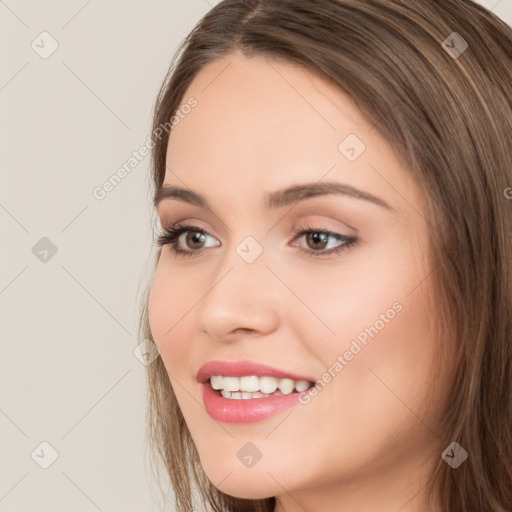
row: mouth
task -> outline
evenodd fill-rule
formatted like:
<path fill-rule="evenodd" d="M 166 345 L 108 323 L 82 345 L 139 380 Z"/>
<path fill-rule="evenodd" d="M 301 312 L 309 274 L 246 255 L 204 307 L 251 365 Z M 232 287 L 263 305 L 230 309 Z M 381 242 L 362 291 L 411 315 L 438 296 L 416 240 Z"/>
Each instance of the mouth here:
<path fill-rule="evenodd" d="M 309 377 L 299 375 L 250 361 L 212 361 L 199 368 L 196 378 L 202 389 L 202 397 L 205 408 L 209 415 L 218 421 L 229 423 L 250 423 L 264 420 L 302 403 L 301 397 L 307 394 L 310 389 L 315 386 L 315 381 Z"/>
<path fill-rule="evenodd" d="M 250 375 L 238 377 L 234 376 L 212 375 L 208 381 L 207 381 L 212 389 L 217 395 L 227 399 L 236 400 L 243 400 L 264 398 L 294 394 L 305 391 L 314 386 L 313 382 L 306 380 L 296 380 L 289 378 L 278 378 L 271 376 L 264 376 Z"/>

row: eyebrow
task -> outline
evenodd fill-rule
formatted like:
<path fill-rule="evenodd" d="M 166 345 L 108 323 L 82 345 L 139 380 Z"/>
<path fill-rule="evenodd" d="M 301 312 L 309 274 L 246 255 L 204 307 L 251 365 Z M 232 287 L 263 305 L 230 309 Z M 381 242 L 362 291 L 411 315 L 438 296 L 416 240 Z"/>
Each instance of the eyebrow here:
<path fill-rule="evenodd" d="M 336 182 L 324 182 L 320 183 L 310 183 L 291 186 L 285 189 L 269 193 L 266 198 L 265 205 L 266 209 L 275 209 L 295 204 L 299 202 L 316 196 L 335 195 L 340 195 L 370 202 L 389 210 L 395 210 L 386 201 L 367 192 L 358 189 L 348 185 Z M 174 186 L 163 186 L 155 193 L 154 202 L 155 209 L 164 200 L 173 199 L 211 210 L 211 208 L 205 197 L 191 190 Z"/>

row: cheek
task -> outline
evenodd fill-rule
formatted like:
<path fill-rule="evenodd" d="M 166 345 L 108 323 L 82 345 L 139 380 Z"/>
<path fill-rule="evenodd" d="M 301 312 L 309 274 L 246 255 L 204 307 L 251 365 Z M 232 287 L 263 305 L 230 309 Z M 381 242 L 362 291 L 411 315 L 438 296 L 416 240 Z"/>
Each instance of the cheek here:
<path fill-rule="evenodd" d="M 152 335 L 155 342 L 160 350 L 162 349 L 161 344 L 162 338 L 165 331 L 164 323 L 167 313 L 165 306 L 165 292 L 166 288 L 162 278 L 160 275 L 160 263 L 156 268 L 151 287 L 148 299 L 148 319 Z"/>
<path fill-rule="evenodd" d="M 155 272 L 148 300 L 148 320 L 154 340 L 161 354 L 164 364 L 170 373 L 174 374 L 187 350 L 188 344 L 177 341 L 186 338 L 186 325 L 190 320 L 194 301 L 183 285 L 176 277 L 175 272 L 165 272 L 164 265 L 159 263 Z"/>
<path fill-rule="evenodd" d="M 407 403 L 416 403 L 419 411 L 426 413 L 422 401 L 431 377 L 430 366 L 435 354 L 436 344 L 432 329 L 434 314 L 426 262 L 420 259 L 421 251 L 403 241 L 353 253 L 344 265 L 340 265 L 335 277 L 332 267 L 319 269 L 314 280 L 300 279 L 289 270 L 286 283 L 291 283 L 297 296 L 303 297 L 310 311 L 303 307 L 295 313 L 295 337 L 306 341 L 309 352 L 320 359 L 324 367 L 323 379 L 334 395 L 341 397 L 335 406 L 346 410 L 349 406 L 356 417 L 360 414 L 369 420 L 392 411 L 399 413 L 406 409 L 401 400 Z M 341 421 L 346 424 L 346 417 L 341 417 Z"/>
<path fill-rule="evenodd" d="M 390 325 L 395 325 L 394 330 L 398 336 L 398 326 L 402 326 L 405 337 L 409 328 L 416 332 L 412 337 L 420 333 L 424 335 L 432 317 L 425 291 L 429 282 L 422 283 L 429 272 L 416 263 L 410 248 L 402 242 L 402 247 L 391 244 L 357 250 L 335 265 L 318 265 L 313 268 L 311 263 L 302 265 L 277 268 L 276 272 L 293 292 L 293 296 L 283 287 L 283 300 L 279 303 L 281 317 L 295 330 L 295 339 L 310 345 L 314 344 L 315 353 L 332 357 L 333 349 L 340 353 L 349 348 L 352 340 L 357 337 L 363 342 L 373 338 L 368 334 L 368 329 L 375 333 L 374 325 L 379 332 L 378 337 L 383 338 L 385 332 L 391 333 Z"/>

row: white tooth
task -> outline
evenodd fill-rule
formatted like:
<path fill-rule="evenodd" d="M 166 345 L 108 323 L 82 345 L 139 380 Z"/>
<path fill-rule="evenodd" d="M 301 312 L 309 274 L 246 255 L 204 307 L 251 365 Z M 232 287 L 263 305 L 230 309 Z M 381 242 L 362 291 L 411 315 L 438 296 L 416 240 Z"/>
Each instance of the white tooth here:
<path fill-rule="evenodd" d="M 211 376 L 210 381 L 212 388 L 216 390 L 220 390 L 222 388 L 221 383 L 222 385 L 222 376 Z"/>
<path fill-rule="evenodd" d="M 306 391 L 310 387 L 310 383 L 305 380 L 294 381 L 288 378 L 278 379 L 269 376 L 259 377 L 254 375 L 241 377 L 223 376 L 216 376 L 212 375 L 210 379 L 210 383 L 213 389 L 220 390 L 223 397 L 231 399 L 243 399 L 260 398 L 272 395 L 276 396 L 287 395 L 293 392 L 294 389 L 298 392 Z"/>
<path fill-rule="evenodd" d="M 295 388 L 297 392 L 301 392 L 307 390 L 310 386 L 309 387 L 309 382 L 304 380 L 298 380 L 300 381 L 295 381 Z"/>
<path fill-rule="evenodd" d="M 275 377 L 265 376 L 260 378 L 260 388 L 261 392 L 266 393 L 272 393 L 276 391 L 278 385 L 278 381 Z"/>
<path fill-rule="evenodd" d="M 246 376 L 240 378 L 240 390 L 243 391 L 250 392 L 254 392 L 259 391 L 260 387 L 260 383 L 259 381 L 260 379 L 256 376 Z"/>
<path fill-rule="evenodd" d="M 240 389 L 240 378 L 236 377 L 223 377 L 222 380 L 222 388 L 227 391 L 239 391 Z"/>
<path fill-rule="evenodd" d="M 280 379 L 278 385 L 280 391 L 285 395 L 292 393 L 292 392 L 294 388 L 294 382 L 292 379 L 284 378 L 285 379 Z"/>

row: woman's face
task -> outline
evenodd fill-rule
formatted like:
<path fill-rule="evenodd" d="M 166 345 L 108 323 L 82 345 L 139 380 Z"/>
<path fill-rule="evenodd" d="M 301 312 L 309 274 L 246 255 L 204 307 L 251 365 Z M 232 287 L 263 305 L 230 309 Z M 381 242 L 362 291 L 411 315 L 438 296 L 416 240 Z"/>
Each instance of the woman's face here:
<path fill-rule="evenodd" d="M 193 251 L 191 256 L 175 254 L 169 244 L 163 246 L 148 301 L 150 326 L 207 476 L 222 491 L 240 497 L 292 496 L 304 506 L 309 502 L 305 492 L 327 494 L 371 481 L 373 489 L 399 487 L 393 496 L 402 503 L 420 490 L 414 484 L 426 461 L 441 455 L 432 448 L 446 384 L 442 374 L 435 382 L 433 407 L 425 402 L 435 352 L 427 237 L 421 191 L 375 128 L 361 117 L 356 105 L 338 89 L 310 73 L 289 64 L 235 54 L 206 66 L 191 84 L 182 102 L 196 105 L 184 110 L 169 139 L 164 187 L 181 187 L 204 197 L 209 208 L 169 194 L 157 205 L 162 227 L 190 225 L 207 233 L 185 232 L 174 241 L 178 249 Z M 278 382 L 287 396 L 260 397 L 248 392 L 228 394 L 239 385 L 269 390 Z M 286 394 L 302 384 L 278 379 L 290 376 L 317 383 L 313 391 Z M 206 380 L 211 373 L 232 379 L 214 379 L 214 387 L 223 388 L 226 399 Z M 327 193 L 281 191 L 305 185 Z M 230 366 L 199 369 L 211 361 L 234 363 Z M 269 372 L 239 363 L 257 363 L 273 368 Z"/>

